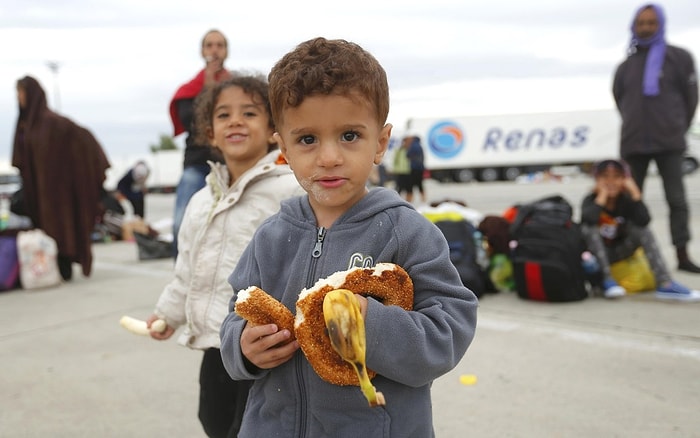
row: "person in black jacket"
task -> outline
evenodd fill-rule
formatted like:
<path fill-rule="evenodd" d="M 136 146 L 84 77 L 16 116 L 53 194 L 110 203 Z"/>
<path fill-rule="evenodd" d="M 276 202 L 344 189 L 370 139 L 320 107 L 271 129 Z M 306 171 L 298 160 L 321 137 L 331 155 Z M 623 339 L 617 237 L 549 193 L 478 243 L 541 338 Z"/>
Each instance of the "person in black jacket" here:
<path fill-rule="evenodd" d="M 651 219 L 648 209 L 642 200 L 641 192 L 630 175 L 629 167 L 624 161 L 610 159 L 599 162 L 594 168 L 595 188 L 583 199 L 581 209 L 581 227 L 588 249 L 596 256 L 604 278 L 602 286 L 604 297 L 615 298 L 625 295 L 627 291 L 612 277 L 610 264 L 632 257 L 638 248 L 642 248 L 651 268 L 656 284 L 656 296 L 661 299 L 665 299 L 690 302 L 700 300 L 700 292 L 692 290 L 672 280 L 652 232 L 648 225 Z"/>
<path fill-rule="evenodd" d="M 140 159 L 135 165 L 124 174 L 117 184 L 116 197 L 119 201 L 126 200 L 132 205 L 133 214 L 141 218 L 145 218 L 145 194 L 147 193 L 146 180 L 150 174 L 150 170 L 147 164 Z"/>
<path fill-rule="evenodd" d="M 691 238 L 688 222 L 690 213 L 683 180 L 682 163 L 687 146 L 685 137 L 695 114 L 698 101 L 697 76 L 692 56 L 687 50 L 665 43 L 665 15 L 659 5 L 647 4 L 636 11 L 631 28 L 632 36 L 628 58 L 617 67 L 613 84 L 613 95 L 622 119 L 620 155 L 629 163 L 632 175 L 638 187 L 643 189 L 649 163 L 654 159 L 661 177 L 670 213 L 671 240 L 677 251 L 678 269 L 700 274 L 700 267 L 692 262 L 686 249 Z"/>

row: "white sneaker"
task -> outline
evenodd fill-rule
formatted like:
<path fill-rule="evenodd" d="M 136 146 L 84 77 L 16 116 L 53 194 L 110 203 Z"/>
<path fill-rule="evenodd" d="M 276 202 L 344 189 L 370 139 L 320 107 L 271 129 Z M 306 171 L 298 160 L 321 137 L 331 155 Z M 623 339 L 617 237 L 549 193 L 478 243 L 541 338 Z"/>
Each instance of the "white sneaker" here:
<path fill-rule="evenodd" d="M 603 296 L 608 299 L 613 299 L 622 297 L 626 295 L 626 291 L 623 287 L 618 284 L 613 280 L 607 280 L 603 282 Z"/>
<path fill-rule="evenodd" d="M 626 291 L 622 286 L 616 285 L 606 289 L 605 289 L 603 294 L 605 298 L 609 299 L 613 299 L 622 297 L 626 295 Z"/>

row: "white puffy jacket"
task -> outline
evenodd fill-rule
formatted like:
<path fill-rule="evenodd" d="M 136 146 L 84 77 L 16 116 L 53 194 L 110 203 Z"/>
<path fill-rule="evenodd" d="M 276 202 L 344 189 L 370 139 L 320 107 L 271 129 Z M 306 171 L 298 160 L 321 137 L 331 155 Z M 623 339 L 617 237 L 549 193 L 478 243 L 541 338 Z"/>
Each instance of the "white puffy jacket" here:
<path fill-rule="evenodd" d="M 212 169 L 207 178 L 207 185 L 192 197 L 187 207 L 178 237 L 178 255 L 175 266 L 175 277 L 164 289 L 153 312 L 173 327 L 185 326 L 178 340 L 180 344 L 196 349 L 220 348 L 219 332 L 221 324 L 228 312 L 228 306 L 233 292 L 227 280 L 258 226 L 267 218 L 279 210 L 281 200 L 292 196 L 304 194 L 288 165 L 275 163 L 280 154 L 277 150 L 265 156 L 252 168 L 242 175 L 229 187 L 229 174 L 224 164 L 210 163 Z"/>

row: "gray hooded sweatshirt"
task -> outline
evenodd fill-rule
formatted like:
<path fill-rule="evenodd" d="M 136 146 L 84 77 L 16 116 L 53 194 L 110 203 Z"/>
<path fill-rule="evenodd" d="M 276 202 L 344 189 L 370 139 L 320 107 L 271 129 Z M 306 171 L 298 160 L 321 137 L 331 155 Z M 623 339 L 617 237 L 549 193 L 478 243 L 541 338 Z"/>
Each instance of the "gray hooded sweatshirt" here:
<path fill-rule="evenodd" d="M 234 295 L 229 307 L 232 312 L 237 292 L 255 284 L 283 303 L 294 313 L 299 292 L 332 273 L 356 266 L 369 267 L 381 262 L 390 262 L 402 266 L 414 282 L 414 311 L 406 311 L 396 306 L 387 306 L 369 297 L 366 318 L 367 367 L 378 373 L 371 383 L 385 396 L 387 406 L 370 408 L 358 386 L 338 386 L 323 381 L 314 371 L 300 349 L 291 360 L 273 369 L 260 371 L 243 359 L 239 338 L 246 322 L 233 312 L 226 317 L 221 329 L 221 349 L 224 365 L 232 378 L 254 380 L 239 437 L 363 437 L 434 437 L 430 389 L 432 381 L 453 369 L 463 357 L 475 334 L 478 298 L 461 283 L 458 273 L 450 262 L 448 246 L 440 230 L 391 190 L 376 187 L 337 220 L 330 229 L 318 228 L 307 195 L 283 201 L 280 212 L 270 218 L 260 226 L 229 279 Z"/>

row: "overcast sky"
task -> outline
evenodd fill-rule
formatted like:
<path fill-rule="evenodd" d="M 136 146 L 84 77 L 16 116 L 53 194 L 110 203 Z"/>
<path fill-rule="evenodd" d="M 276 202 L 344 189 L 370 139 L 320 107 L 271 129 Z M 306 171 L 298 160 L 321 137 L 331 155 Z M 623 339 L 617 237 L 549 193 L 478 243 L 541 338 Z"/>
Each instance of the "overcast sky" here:
<path fill-rule="evenodd" d="M 50 106 L 91 130 L 112 160 L 147 152 L 150 145 L 172 130 L 166 110 L 176 88 L 202 68 L 200 41 L 207 29 L 218 28 L 229 38 L 228 68 L 265 73 L 283 55 L 300 42 L 316 36 L 347 39 L 361 44 L 382 63 L 388 74 L 392 97 L 390 120 L 399 130 L 409 117 L 611 108 L 610 85 L 614 68 L 624 58 L 632 15 L 641 2 L 625 0 L 585 1 L 551 0 L 471 2 L 467 0 L 387 0 L 251 2 L 196 0 L 113 0 L 93 1 L 63 0 L 25 0 L 0 4 L 0 39 L 2 43 L 0 77 L 0 161 L 9 160 L 17 115 L 15 81 L 26 74 L 36 77 L 46 89 Z M 670 0 L 663 3 L 667 16 L 667 42 L 689 49 L 697 59 L 700 55 L 700 3 L 696 0 Z M 57 76 L 46 65 L 51 60 L 60 64 Z"/>

